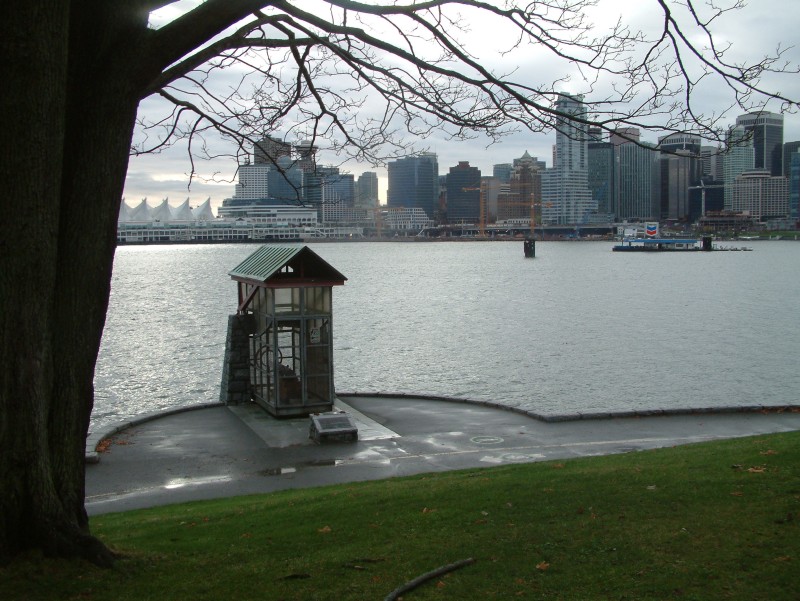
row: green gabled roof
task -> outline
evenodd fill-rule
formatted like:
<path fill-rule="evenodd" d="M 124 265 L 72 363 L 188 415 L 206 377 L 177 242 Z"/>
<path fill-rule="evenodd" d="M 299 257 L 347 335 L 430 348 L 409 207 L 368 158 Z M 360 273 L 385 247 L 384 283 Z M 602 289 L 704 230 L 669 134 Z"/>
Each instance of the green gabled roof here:
<path fill-rule="evenodd" d="M 348 279 L 306 246 L 270 246 L 266 245 L 259 248 L 232 270 L 228 273 L 234 280 L 266 283 L 270 280 L 301 280 L 305 282 L 325 282 L 331 285 L 341 285 Z M 281 271 L 288 266 L 292 270 L 288 272 Z"/>

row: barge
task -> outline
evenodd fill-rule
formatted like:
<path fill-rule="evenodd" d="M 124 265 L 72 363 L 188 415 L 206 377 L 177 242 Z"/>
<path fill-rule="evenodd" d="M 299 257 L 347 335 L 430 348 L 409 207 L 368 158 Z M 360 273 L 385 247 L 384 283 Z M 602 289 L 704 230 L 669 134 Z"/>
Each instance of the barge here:
<path fill-rule="evenodd" d="M 697 239 L 685 238 L 664 238 L 647 237 L 643 238 L 626 238 L 622 240 L 621 244 L 615 245 L 611 250 L 619 252 L 682 252 L 709 251 L 713 250 L 710 237 L 704 237 L 700 243 Z"/>
<path fill-rule="evenodd" d="M 686 238 L 655 238 L 651 237 L 639 238 L 624 238 L 621 243 L 612 247 L 612 251 L 621 252 L 692 252 L 703 251 L 707 252 L 714 251 L 751 251 L 753 248 L 743 247 L 736 247 L 716 246 L 712 244 L 712 237 L 704 236 L 701 240 Z"/>

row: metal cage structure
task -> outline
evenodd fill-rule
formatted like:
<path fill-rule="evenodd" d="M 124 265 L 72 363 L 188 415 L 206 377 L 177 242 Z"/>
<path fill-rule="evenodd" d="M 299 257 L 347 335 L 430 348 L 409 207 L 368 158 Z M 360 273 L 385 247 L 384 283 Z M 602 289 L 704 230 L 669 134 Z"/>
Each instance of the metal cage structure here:
<path fill-rule="evenodd" d="M 332 286 L 344 284 L 347 279 L 307 247 L 262 246 L 228 274 L 238 285 L 238 313 L 251 313 L 253 330 L 250 336 L 250 395 L 253 400 L 275 417 L 293 417 L 331 411 L 335 399 L 332 334 Z"/>

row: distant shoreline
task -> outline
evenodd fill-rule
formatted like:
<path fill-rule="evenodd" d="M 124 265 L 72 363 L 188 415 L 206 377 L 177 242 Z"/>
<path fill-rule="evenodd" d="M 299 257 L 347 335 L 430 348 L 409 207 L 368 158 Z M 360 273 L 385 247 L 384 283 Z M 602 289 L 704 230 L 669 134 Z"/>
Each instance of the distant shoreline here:
<path fill-rule="evenodd" d="M 434 237 L 398 236 L 391 237 L 330 238 L 292 239 L 262 239 L 258 240 L 248 239 L 212 240 L 168 240 L 136 241 L 117 241 L 117 247 L 126 246 L 181 245 L 224 244 L 306 244 L 329 243 L 361 243 L 365 242 L 376 243 L 454 243 L 477 242 L 522 243 L 526 238 L 488 237 Z M 772 241 L 800 241 L 800 233 L 793 236 L 761 237 L 756 238 L 748 237 L 714 237 L 714 241 L 745 241 L 749 242 Z M 553 236 L 544 239 L 537 237 L 535 242 L 613 242 L 616 238 L 612 237 L 596 238 L 573 238 Z"/>

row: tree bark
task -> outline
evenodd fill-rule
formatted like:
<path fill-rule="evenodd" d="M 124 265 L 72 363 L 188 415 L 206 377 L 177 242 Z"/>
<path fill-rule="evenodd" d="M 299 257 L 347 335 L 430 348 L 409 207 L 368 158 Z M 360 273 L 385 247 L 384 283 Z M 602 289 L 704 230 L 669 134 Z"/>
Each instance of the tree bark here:
<path fill-rule="evenodd" d="M 131 58 L 147 32 L 147 15 L 124 3 L 96 1 L 28 0 L 13 10 L 0 27 L 4 60 L 10 67 L 1 107 L 4 136 L 0 158 L 0 176 L 8 185 L 8 218 L 0 245 L 0 441 L 0 557 L 10 557 L 24 549 L 37 548 L 50 555 L 86 558 L 101 565 L 111 565 L 112 553 L 90 535 L 85 507 L 84 447 L 93 403 L 93 377 L 107 308 L 119 210 L 142 79 Z"/>

